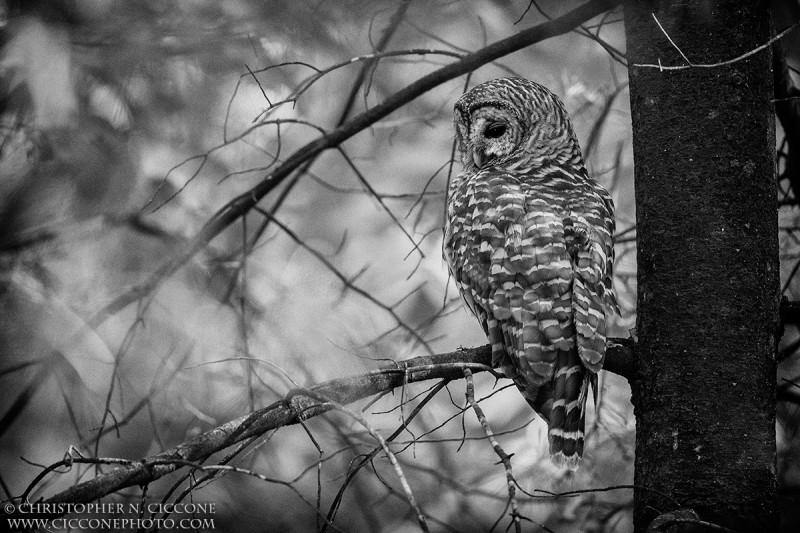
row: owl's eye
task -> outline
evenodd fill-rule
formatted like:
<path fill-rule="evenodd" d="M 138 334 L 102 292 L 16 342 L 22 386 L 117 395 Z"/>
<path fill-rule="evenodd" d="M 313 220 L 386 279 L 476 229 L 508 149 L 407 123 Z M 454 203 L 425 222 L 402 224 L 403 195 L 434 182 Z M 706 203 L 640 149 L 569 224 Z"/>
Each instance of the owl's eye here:
<path fill-rule="evenodd" d="M 506 131 L 506 125 L 501 123 L 495 123 L 486 128 L 483 135 L 487 138 L 493 139 L 501 137 Z"/>

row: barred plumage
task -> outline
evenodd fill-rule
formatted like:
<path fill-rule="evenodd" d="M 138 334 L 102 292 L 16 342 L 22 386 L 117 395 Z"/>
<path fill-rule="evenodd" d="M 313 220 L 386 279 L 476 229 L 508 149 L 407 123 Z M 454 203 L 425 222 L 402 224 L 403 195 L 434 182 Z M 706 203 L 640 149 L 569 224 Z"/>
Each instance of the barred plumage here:
<path fill-rule="evenodd" d="M 493 365 L 513 380 L 535 411 L 547 421 L 551 457 L 556 464 L 576 469 L 583 454 L 585 406 L 590 386 L 596 393 L 597 376 L 605 356 L 606 312 L 618 309 L 612 289 L 614 215 L 612 197 L 588 176 L 576 137 L 562 103 L 546 88 L 521 78 L 503 78 L 480 84 L 462 96 L 455 105 L 455 125 L 464 171 L 452 181 L 448 192 L 444 255 L 465 303 L 480 321 L 492 347 Z"/>

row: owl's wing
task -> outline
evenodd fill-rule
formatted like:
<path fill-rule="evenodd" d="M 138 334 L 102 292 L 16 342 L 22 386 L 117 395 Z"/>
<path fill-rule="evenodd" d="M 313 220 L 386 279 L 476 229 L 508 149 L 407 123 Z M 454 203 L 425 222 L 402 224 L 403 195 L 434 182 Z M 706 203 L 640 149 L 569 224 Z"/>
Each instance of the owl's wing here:
<path fill-rule="evenodd" d="M 450 272 L 465 304 L 476 317 L 484 330 L 492 349 L 492 367 L 498 369 L 512 379 L 516 373 L 514 363 L 508 359 L 504 348 L 505 342 L 502 329 L 492 312 L 493 282 L 491 275 L 491 256 L 490 244 L 494 232 L 491 220 L 485 216 L 493 201 L 493 195 L 486 184 L 463 181 L 461 186 L 456 185 L 451 189 L 448 200 L 448 209 L 443 250 Z M 456 184 L 464 178 L 463 174 L 457 178 Z"/>
<path fill-rule="evenodd" d="M 489 279 L 484 273 L 488 271 L 488 264 L 485 253 L 480 252 L 480 240 L 476 235 L 476 213 L 490 203 L 489 191 L 479 186 L 477 191 L 468 183 L 466 174 L 461 174 L 455 180 L 448 197 L 447 216 L 443 246 L 443 254 L 455 283 L 466 306 L 478 319 L 486 334 L 488 335 L 488 307 Z"/>
<path fill-rule="evenodd" d="M 614 226 L 613 203 L 609 194 L 603 189 L 592 184 L 580 200 L 580 207 L 571 209 L 569 215 L 565 220 L 565 229 L 567 236 L 567 245 L 574 263 L 573 297 L 572 306 L 577 336 L 577 342 L 579 354 L 585 366 L 595 373 L 601 369 L 605 357 L 606 325 L 606 312 L 618 312 L 618 308 L 612 287 L 612 272 L 614 257 L 613 238 Z"/>
<path fill-rule="evenodd" d="M 605 275 L 602 281 L 603 285 L 603 301 L 608 311 L 620 315 L 620 310 L 613 289 L 613 270 L 615 258 L 614 235 L 616 230 L 615 217 L 615 209 L 613 200 L 610 194 L 603 188 L 598 185 L 594 184 L 595 189 L 603 201 L 603 227 L 605 231 L 602 234 L 602 246 L 606 253 L 606 264 Z"/>
<path fill-rule="evenodd" d="M 539 386 L 551 379 L 558 352 L 569 351 L 574 344 L 571 304 L 572 265 L 566 247 L 562 218 L 563 214 L 551 200 L 531 193 L 530 187 L 503 173 L 487 173 L 452 190 L 448 208 L 448 226 L 445 237 L 445 255 L 454 278 L 468 306 L 482 323 L 493 349 L 493 364 L 518 383 L 527 386 L 529 400 L 533 400 Z"/>

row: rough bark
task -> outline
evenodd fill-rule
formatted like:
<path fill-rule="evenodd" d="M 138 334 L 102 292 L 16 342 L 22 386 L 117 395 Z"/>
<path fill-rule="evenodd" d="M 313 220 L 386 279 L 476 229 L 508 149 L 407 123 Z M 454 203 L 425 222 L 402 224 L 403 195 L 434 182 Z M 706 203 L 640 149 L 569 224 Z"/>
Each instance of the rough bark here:
<path fill-rule="evenodd" d="M 648 488 L 663 492 L 698 513 L 700 519 L 738 531 L 775 531 L 778 527 L 775 463 L 775 357 L 779 296 L 773 88 L 770 47 L 741 60 L 724 66 L 662 70 L 641 65 L 706 65 L 733 59 L 770 41 L 769 1 L 627 1 L 625 7 L 634 149 L 638 247 L 638 337 L 633 399 L 637 424 L 635 472 L 635 531 L 644 531 L 657 514 L 673 510 L 676 504 Z"/>

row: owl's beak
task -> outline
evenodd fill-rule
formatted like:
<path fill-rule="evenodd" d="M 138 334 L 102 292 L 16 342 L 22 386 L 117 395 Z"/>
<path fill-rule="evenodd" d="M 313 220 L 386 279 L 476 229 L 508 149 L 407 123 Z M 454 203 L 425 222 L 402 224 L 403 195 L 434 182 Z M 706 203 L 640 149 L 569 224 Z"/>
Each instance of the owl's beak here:
<path fill-rule="evenodd" d="M 473 160 L 477 168 L 481 168 L 483 164 L 484 160 L 483 154 L 481 150 L 475 149 L 473 149 L 472 152 Z"/>

